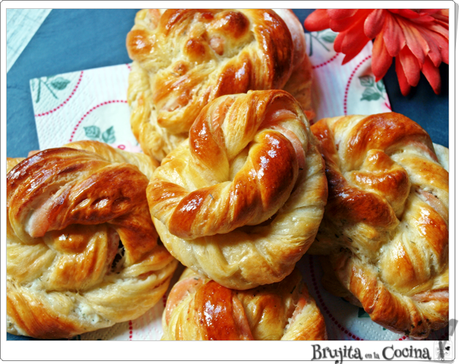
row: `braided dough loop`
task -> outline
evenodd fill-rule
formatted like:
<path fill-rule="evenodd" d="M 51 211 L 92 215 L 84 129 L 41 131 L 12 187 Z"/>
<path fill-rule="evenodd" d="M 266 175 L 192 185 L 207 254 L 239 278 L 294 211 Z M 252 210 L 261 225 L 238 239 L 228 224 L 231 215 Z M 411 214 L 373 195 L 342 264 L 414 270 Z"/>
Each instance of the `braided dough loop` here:
<path fill-rule="evenodd" d="M 416 338 L 426 338 L 431 331 L 447 325 L 449 307 L 448 298 L 449 285 L 448 276 L 448 221 L 449 175 L 439 161 L 429 136 L 417 123 L 395 112 L 368 116 L 356 115 L 322 119 L 310 128 L 319 140 L 322 154 L 325 160 L 329 189 L 329 195 L 324 217 L 315 242 L 309 251 L 312 254 L 330 254 L 330 261 L 341 284 L 357 298 L 372 320 L 391 330 Z"/>
<path fill-rule="evenodd" d="M 149 214 L 145 191 L 149 180 L 136 166 L 125 161 L 137 162 L 143 169 L 155 167 L 155 161 L 145 155 L 123 152 L 98 142 L 76 142 L 61 148 L 48 149 L 35 154 L 12 167 L 7 176 L 7 302 L 8 332 L 40 338 L 64 338 L 105 327 L 140 316 L 159 301 L 167 289 L 177 262 L 158 241 L 158 236 Z"/>
<path fill-rule="evenodd" d="M 131 110 L 131 127 L 144 152 L 160 160 L 188 136 L 188 131 L 201 109 L 209 102 L 222 95 L 244 93 L 250 90 L 280 89 L 285 85 L 295 68 L 307 67 L 303 75 L 296 73 L 296 79 L 304 81 L 305 86 L 296 84 L 289 87 L 292 92 L 297 92 L 301 100 L 310 108 L 309 92 L 311 73 L 309 64 L 302 61 L 307 57 L 303 26 L 291 11 L 280 11 L 281 16 L 271 9 L 260 10 L 240 9 L 201 10 L 195 9 L 168 10 L 144 9 L 137 13 L 134 26 L 127 36 L 126 44 L 129 55 L 133 62 L 129 79 L 128 100 Z"/>
<path fill-rule="evenodd" d="M 327 340 L 325 321 L 314 300 L 309 294 L 300 274 L 296 269 L 281 282 L 268 285 L 245 291 L 231 290 L 194 272 L 187 268 L 169 294 L 162 320 L 163 326 L 163 335 L 162 340 Z"/>
<path fill-rule="evenodd" d="M 316 141 L 309 129 L 308 123 L 297 101 L 285 91 L 250 91 L 246 94 L 222 96 L 206 106 L 197 118 L 190 131 L 190 138 L 168 155 L 154 174 L 147 189 L 147 196 L 151 214 L 159 235 L 169 251 L 185 265 L 229 288 L 244 289 L 280 281 L 292 271 L 295 264 L 307 250 L 315 236 L 322 217 L 327 194 L 327 188 L 323 161 L 316 147 Z"/>

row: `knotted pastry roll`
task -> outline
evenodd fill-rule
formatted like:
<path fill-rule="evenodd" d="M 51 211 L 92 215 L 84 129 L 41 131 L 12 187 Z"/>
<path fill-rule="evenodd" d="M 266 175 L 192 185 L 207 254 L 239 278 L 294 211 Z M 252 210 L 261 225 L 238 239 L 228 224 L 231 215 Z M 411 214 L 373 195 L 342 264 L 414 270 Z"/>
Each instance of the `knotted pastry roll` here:
<path fill-rule="evenodd" d="M 127 36 L 126 44 L 129 55 L 133 62 L 129 79 L 128 100 L 131 110 L 131 127 L 144 152 L 153 156 L 159 161 L 182 141 L 187 138 L 189 129 L 200 111 L 208 103 L 221 95 L 244 93 L 250 90 L 282 89 L 294 71 L 294 76 L 287 89 L 302 103 L 304 109 L 312 116 L 311 93 L 311 65 L 306 54 L 306 46 L 303 27 L 292 11 L 283 9 L 276 11 L 268 9 L 261 10 L 239 9 L 200 10 L 196 9 L 167 10 L 145 9 L 137 13 L 134 26 Z"/>
<path fill-rule="evenodd" d="M 7 179 L 7 329 L 9 333 L 46 339 L 65 338 L 139 317 L 159 301 L 167 289 L 177 262 L 159 242 L 158 236 L 150 217 L 146 197 L 147 177 L 157 166 L 151 157 L 138 153 L 124 152 L 98 142 L 75 142 L 62 147 L 41 151 L 23 160 L 9 160 Z"/>
<path fill-rule="evenodd" d="M 324 319 L 313 298 L 309 295 L 300 273 L 296 269 L 281 282 L 242 291 L 229 289 L 196 273 L 190 269 L 186 269 L 172 290 L 168 297 L 162 320 L 163 324 L 163 335 L 162 340 L 327 340 L 327 335 Z"/>
<path fill-rule="evenodd" d="M 308 122 L 297 101 L 284 90 L 250 91 L 246 94 L 222 96 L 206 106 L 199 115 L 190 129 L 190 137 L 169 154 L 155 171 L 147 190 L 150 212 L 160 237 L 169 251 L 186 266 L 229 288 L 248 289 L 263 284 L 278 282 L 288 275 L 313 241 L 322 218 L 327 194 L 327 186 L 323 160 L 316 146 L 316 140 L 310 131 Z"/>
<path fill-rule="evenodd" d="M 354 297 L 374 321 L 390 330 L 417 338 L 426 338 L 431 331 L 447 326 L 449 308 L 448 221 L 449 174 L 437 157 L 429 135 L 417 123 L 395 112 L 367 116 L 356 115 L 321 119 L 311 129 L 320 142 L 320 149 L 325 160 L 329 191 L 325 214 L 316 239 L 308 253 L 328 254 L 334 273 L 342 286 Z"/>

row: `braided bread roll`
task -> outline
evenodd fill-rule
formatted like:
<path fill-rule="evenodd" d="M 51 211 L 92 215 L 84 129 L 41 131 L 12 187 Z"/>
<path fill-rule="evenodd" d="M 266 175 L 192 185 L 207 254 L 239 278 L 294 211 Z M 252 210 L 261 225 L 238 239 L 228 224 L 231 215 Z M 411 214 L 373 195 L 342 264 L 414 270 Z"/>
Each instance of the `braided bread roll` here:
<path fill-rule="evenodd" d="M 187 268 L 169 294 L 163 316 L 163 335 L 162 340 L 327 340 L 327 335 L 324 319 L 313 298 L 309 295 L 300 273 L 296 269 L 281 282 L 242 291 L 228 289 L 215 282 L 204 277 Z"/>
<path fill-rule="evenodd" d="M 429 135 L 416 123 L 403 115 L 395 113 L 385 113 L 369 116 L 355 115 L 322 119 L 312 126 L 311 130 L 320 142 L 320 150 L 325 160 L 329 191 L 329 195 L 324 217 L 315 241 L 308 253 L 315 254 L 328 254 L 335 274 L 342 286 L 354 296 L 374 321 L 390 330 L 417 338 L 425 338 L 431 332 L 447 325 L 449 307 L 448 222 L 449 174 L 439 161 Z"/>
<path fill-rule="evenodd" d="M 147 189 L 147 195 L 151 215 L 160 236 L 168 250 L 185 265 L 227 287 L 237 289 L 248 289 L 263 284 L 278 282 L 288 275 L 313 241 L 322 218 L 327 194 L 327 186 L 323 160 L 316 147 L 316 141 L 298 102 L 287 92 L 279 90 L 265 91 L 250 91 L 246 94 L 222 96 L 206 106 L 191 127 L 189 139 L 183 142 L 163 160 L 161 166 L 156 169 Z"/>
<path fill-rule="evenodd" d="M 146 155 L 121 151 L 102 143 L 86 142 L 71 143 L 61 148 L 44 150 L 22 160 L 9 160 L 7 179 L 7 331 L 13 334 L 45 339 L 65 338 L 113 325 L 119 322 L 137 318 L 157 303 L 166 292 L 177 262 L 158 241 L 158 236 L 150 217 L 146 197 L 147 177 L 156 167 L 156 163 Z"/>
<path fill-rule="evenodd" d="M 284 87 L 295 69 L 295 78 L 289 85 L 288 91 L 299 98 L 312 117 L 312 109 L 310 93 L 311 83 L 311 66 L 307 56 L 303 26 L 291 10 L 252 10 L 248 9 L 216 10 L 181 9 L 173 10 L 144 9 L 137 13 L 134 26 L 127 36 L 126 44 L 129 56 L 134 61 L 129 78 L 128 100 L 131 110 L 131 127 L 144 152 L 160 160 L 188 136 L 188 131 L 201 109 L 209 102 L 222 95 L 244 93 L 250 90 L 280 89 Z"/>

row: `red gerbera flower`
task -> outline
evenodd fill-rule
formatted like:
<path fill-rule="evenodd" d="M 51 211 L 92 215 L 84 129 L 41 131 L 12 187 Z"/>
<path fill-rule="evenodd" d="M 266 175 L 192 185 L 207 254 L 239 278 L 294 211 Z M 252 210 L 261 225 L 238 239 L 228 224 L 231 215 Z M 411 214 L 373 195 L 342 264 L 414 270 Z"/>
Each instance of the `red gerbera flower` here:
<path fill-rule="evenodd" d="M 339 33 L 335 40 L 334 47 L 335 51 L 345 54 L 343 65 L 354 58 L 370 40 L 374 39 L 372 55 L 372 70 L 378 82 L 383 77 L 391 65 L 393 57 L 395 57 L 395 67 L 402 95 L 406 96 L 412 87 L 417 86 L 420 78 L 420 71 L 424 74 L 436 94 L 440 94 L 441 82 L 439 67 L 442 62 L 448 64 L 449 56 L 449 10 L 431 9 L 410 10 L 406 9 L 327 9 L 329 10 L 319 9 L 310 14 L 304 22 L 305 28 L 310 31 L 320 31 L 328 28 Z"/>

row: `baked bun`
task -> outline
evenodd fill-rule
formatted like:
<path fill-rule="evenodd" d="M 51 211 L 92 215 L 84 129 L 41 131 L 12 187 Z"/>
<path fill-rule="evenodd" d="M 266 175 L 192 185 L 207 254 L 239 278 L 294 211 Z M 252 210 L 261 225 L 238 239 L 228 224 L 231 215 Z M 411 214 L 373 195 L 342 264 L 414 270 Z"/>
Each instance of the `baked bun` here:
<path fill-rule="evenodd" d="M 322 218 L 327 194 L 327 183 L 324 171 L 324 162 L 316 146 L 316 141 L 309 128 L 308 122 L 297 101 L 284 90 L 250 91 L 246 94 L 222 96 L 207 105 L 198 116 L 190 130 L 190 137 L 169 154 L 155 171 L 146 192 L 151 214 L 157 230 L 167 249 L 186 266 L 229 288 L 244 289 L 280 281 L 292 272 L 296 262 L 301 258 L 313 241 Z"/>
<path fill-rule="evenodd" d="M 447 326 L 449 307 L 448 221 L 449 213 L 449 174 L 437 157 L 429 135 L 417 123 L 402 115 L 393 112 L 368 116 L 356 115 L 321 119 L 310 128 L 319 141 L 321 153 L 325 159 L 329 190 L 329 195 L 324 217 L 315 241 L 308 254 L 329 254 L 330 263 L 338 280 L 360 303 L 372 320 L 390 330 L 418 339 L 427 337 L 431 331 Z"/>
<path fill-rule="evenodd" d="M 297 72 L 289 90 L 294 96 L 298 95 L 300 102 L 305 102 L 305 108 L 312 108 L 308 95 L 312 68 L 307 58 L 303 26 L 291 10 L 279 10 L 279 15 L 272 9 L 257 10 L 245 9 L 220 10 L 176 9 L 144 9 L 137 13 L 134 26 L 127 36 L 126 43 L 128 53 L 133 62 L 129 79 L 128 100 L 131 110 L 131 124 L 132 130 L 143 151 L 160 161 L 182 141 L 187 138 L 189 129 L 200 111 L 208 103 L 221 95 L 244 93 L 250 90 L 282 89 L 295 69 L 308 67 L 303 73 Z"/>
<path fill-rule="evenodd" d="M 327 335 L 324 319 L 313 298 L 309 295 L 300 273 L 296 269 L 281 282 L 242 291 L 229 289 L 196 273 L 190 269 L 186 269 L 169 294 L 163 316 L 163 335 L 162 340 L 327 340 Z"/>
<path fill-rule="evenodd" d="M 152 158 L 138 153 L 124 152 L 98 142 L 75 142 L 62 147 L 41 151 L 23 160 L 10 161 L 7 177 L 7 331 L 13 334 L 45 339 L 68 338 L 78 334 L 114 325 L 119 322 L 137 318 L 157 303 L 166 292 L 177 262 L 160 243 L 149 213 L 145 191 L 149 180 L 139 168 L 150 174 L 156 165 Z"/>

